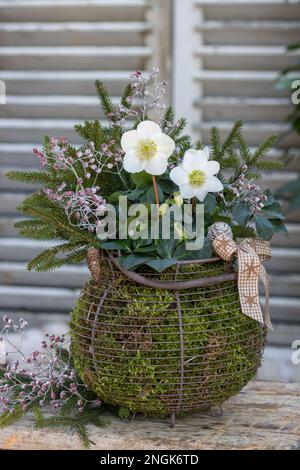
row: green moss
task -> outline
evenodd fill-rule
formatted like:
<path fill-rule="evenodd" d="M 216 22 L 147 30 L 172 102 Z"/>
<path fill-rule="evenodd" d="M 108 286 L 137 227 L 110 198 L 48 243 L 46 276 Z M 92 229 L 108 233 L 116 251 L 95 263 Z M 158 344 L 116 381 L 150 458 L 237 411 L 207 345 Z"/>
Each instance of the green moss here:
<path fill-rule="evenodd" d="M 254 375 L 260 363 L 264 340 L 264 332 L 258 323 L 241 313 L 236 282 L 231 281 L 218 285 L 179 292 L 182 321 L 182 336 L 180 332 L 177 297 L 175 291 L 155 290 L 137 285 L 119 273 L 113 280 L 107 265 L 102 264 L 102 281 L 99 286 L 91 282 L 86 285 L 72 313 L 71 324 L 72 352 L 76 368 L 84 381 L 108 404 L 121 406 L 133 412 L 142 412 L 154 415 L 166 415 L 173 411 L 180 413 L 194 409 L 203 410 L 219 404 L 240 391 Z M 229 267 L 222 262 L 211 264 L 185 266 L 177 276 L 178 281 L 223 273 Z M 174 271 L 171 269 L 155 278 L 163 280 L 174 279 Z M 105 300 L 105 290 L 109 285 L 110 289 Z"/>

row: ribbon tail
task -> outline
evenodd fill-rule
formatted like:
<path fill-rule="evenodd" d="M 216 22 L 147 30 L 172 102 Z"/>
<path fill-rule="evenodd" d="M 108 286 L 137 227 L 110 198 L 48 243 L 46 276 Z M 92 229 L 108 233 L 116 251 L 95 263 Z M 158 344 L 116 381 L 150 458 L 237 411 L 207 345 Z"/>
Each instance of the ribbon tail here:
<path fill-rule="evenodd" d="M 241 306 L 243 313 L 254 320 L 257 321 L 264 326 L 265 322 L 264 318 L 259 302 L 259 293 L 258 288 L 259 272 L 250 280 L 245 273 L 245 266 L 250 263 L 251 264 L 260 265 L 259 259 L 256 253 L 252 249 L 251 251 L 247 250 L 239 249 L 238 254 L 238 287 Z"/>
<path fill-rule="evenodd" d="M 264 266 L 261 263 L 260 270 L 260 277 L 263 283 L 265 292 L 265 297 L 264 314 L 264 318 L 265 326 L 269 329 L 273 330 L 273 327 L 270 316 L 269 302 L 270 292 L 270 284 L 269 277 Z"/>

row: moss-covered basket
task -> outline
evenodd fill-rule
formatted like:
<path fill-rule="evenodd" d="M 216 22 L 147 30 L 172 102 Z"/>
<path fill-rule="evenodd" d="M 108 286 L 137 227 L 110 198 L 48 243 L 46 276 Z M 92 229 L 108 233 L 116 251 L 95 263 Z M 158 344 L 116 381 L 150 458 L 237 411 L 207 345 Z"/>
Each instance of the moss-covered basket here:
<path fill-rule="evenodd" d="M 236 281 L 232 280 L 193 289 L 176 290 L 156 289 L 143 286 L 131 280 L 105 259 L 100 262 L 101 278 L 99 282 L 90 281 L 83 290 L 71 316 L 72 353 L 75 365 L 82 379 L 105 403 L 123 407 L 133 412 L 142 412 L 153 416 L 181 415 L 191 411 L 210 410 L 240 391 L 255 374 L 261 362 L 265 332 L 259 323 L 244 315 L 241 311 Z M 176 282 L 209 277 L 232 272 L 232 267 L 221 260 L 202 264 L 184 264 L 161 274 L 150 272 L 142 274 L 163 282 L 176 278 Z"/>

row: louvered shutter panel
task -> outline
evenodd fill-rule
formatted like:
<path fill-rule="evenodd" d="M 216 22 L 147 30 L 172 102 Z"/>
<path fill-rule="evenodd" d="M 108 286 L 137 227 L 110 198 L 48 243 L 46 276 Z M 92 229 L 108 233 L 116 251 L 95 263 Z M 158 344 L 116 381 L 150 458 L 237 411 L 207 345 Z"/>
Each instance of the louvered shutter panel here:
<path fill-rule="evenodd" d="M 290 93 L 276 89 L 279 71 L 299 60 L 293 53 L 286 54 L 286 46 L 292 43 L 300 42 L 300 1 L 271 0 L 175 0 L 174 80 L 175 84 L 174 99 L 176 114 L 186 116 L 190 122 L 189 127 L 195 138 L 201 138 L 205 144 L 209 141 L 209 129 L 214 125 L 219 127 L 223 135 L 227 133 L 235 120 L 242 119 L 245 124 L 244 128 L 247 141 L 255 148 L 268 135 L 274 133 L 281 135 L 290 129 L 285 120 L 291 111 Z M 295 327 L 300 321 L 300 299 L 299 295 L 300 275 L 300 211 L 288 215 L 290 238 L 275 236 L 273 252 L 273 261 L 269 264 L 272 275 L 272 312 L 278 329 L 271 337 L 272 343 L 290 345 L 293 339 L 298 339 L 300 332 L 300 326 Z M 293 157 L 285 170 L 266 174 L 261 182 L 264 186 L 274 189 L 285 182 L 295 179 L 300 168 L 299 136 L 292 133 L 280 140 L 277 147 L 272 150 L 273 158 L 280 158 L 286 151 Z"/>
<path fill-rule="evenodd" d="M 32 148 L 41 144 L 44 135 L 55 136 L 65 135 L 73 144 L 80 141 L 73 129 L 74 124 L 83 120 L 101 117 L 101 110 L 95 93 L 94 80 L 103 80 L 115 100 L 117 100 L 134 69 L 148 70 L 154 64 L 159 64 L 164 79 L 169 79 L 170 61 L 169 51 L 170 45 L 169 26 L 171 21 L 170 0 L 0 0 L 0 80 L 5 80 L 7 87 L 7 106 L 0 105 L 0 186 L 0 311 L 67 312 L 72 308 L 77 292 L 88 276 L 87 268 L 80 266 L 70 266 L 56 272 L 44 273 L 26 272 L 26 262 L 43 248 L 49 246 L 48 242 L 39 243 L 21 239 L 13 227 L 13 222 L 20 217 L 15 208 L 31 188 L 10 182 L 4 177 L 8 168 L 32 168 L 39 165 L 32 153 Z"/>

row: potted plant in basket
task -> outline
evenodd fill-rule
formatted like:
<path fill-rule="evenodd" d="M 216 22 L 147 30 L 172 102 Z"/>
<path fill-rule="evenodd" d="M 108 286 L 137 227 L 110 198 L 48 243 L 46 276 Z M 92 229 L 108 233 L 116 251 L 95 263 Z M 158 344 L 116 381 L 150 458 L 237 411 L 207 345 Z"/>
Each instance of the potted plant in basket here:
<path fill-rule="evenodd" d="M 70 327 L 71 345 L 69 354 L 59 346 L 60 340 L 53 336 L 44 346 L 67 361 L 81 385 L 70 384 L 71 371 L 67 373 L 67 388 L 62 391 L 59 379 L 45 386 L 46 379 L 24 386 L 30 391 L 13 403 L 23 412 L 34 409 L 41 424 L 40 406 L 50 402 L 62 415 L 67 402 L 79 402 L 79 418 L 70 417 L 80 430 L 95 414 L 96 401 L 120 407 L 122 415 L 139 412 L 157 416 L 171 416 L 171 421 L 187 412 L 214 409 L 240 390 L 255 374 L 260 364 L 267 327 L 271 327 L 268 306 L 269 282 L 262 262 L 270 257 L 269 241 L 276 232 L 285 231 L 281 209 L 269 190 L 263 191 L 256 182 L 263 171 L 279 165 L 266 157 L 276 138 L 272 135 L 255 152 L 249 148 L 242 135 L 242 124 L 238 121 L 223 142 L 217 128 L 212 128 L 210 146 L 206 147 L 183 134 L 185 120 L 174 121 L 173 110 L 162 105 L 166 83 L 160 81 L 155 67 L 150 74 L 134 73 L 119 106 L 114 106 L 102 84 L 97 81 L 96 86 L 107 121 L 106 125 L 90 120 L 75 128 L 86 142 L 77 149 L 64 138 L 46 139 L 42 150 L 34 150 L 44 171 L 12 171 L 7 176 L 13 180 L 42 185 L 40 189 L 25 199 L 19 209 L 30 218 L 16 224 L 22 236 L 38 240 L 60 240 L 55 246 L 42 252 L 28 264 L 28 270 L 44 271 L 87 260 L 92 276 L 84 288 L 71 314 Z M 16 389 L 7 383 L 16 376 L 29 377 L 19 371 L 19 364 L 1 380 L 5 396 Z M 260 278 L 264 282 L 266 293 L 266 309 L 260 309 L 257 286 Z M 4 420 L 12 419 L 7 403 Z"/>

